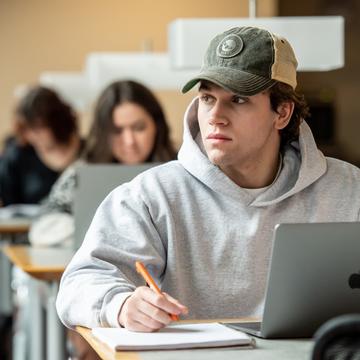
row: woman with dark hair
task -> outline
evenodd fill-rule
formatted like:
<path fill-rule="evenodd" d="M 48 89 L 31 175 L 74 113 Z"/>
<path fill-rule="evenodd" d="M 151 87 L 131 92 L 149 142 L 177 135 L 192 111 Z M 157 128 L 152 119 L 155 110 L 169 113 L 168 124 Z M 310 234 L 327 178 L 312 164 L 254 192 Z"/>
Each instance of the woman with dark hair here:
<path fill-rule="evenodd" d="M 150 162 L 163 162 L 175 159 L 176 153 L 170 141 L 169 130 L 162 108 L 157 99 L 149 89 L 137 82 L 128 80 L 114 82 L 106 87 L 99 97 L 95 107 L 94 116 L 82 158 L 67 169 L 54 185 L 47 200 L 43 205 L 41 213 L 49 215 L 62 213 L 73 214 L 74 193 L 76 184 L 76 169 L 83 163 L 116 163 L 128 165 Z M 34 223 L 30 233 L 30 240 L 35 243 L 43 238 L 41 234 L 43 228 Z"/>
<path fill-rule="evenodd" d="M 105 163 L 116 162 L 128 164 L 156 161 L 167 161 L 175 158 L 175 152 L 170 141 L 168 128 L 162 108 L 152 92 L 142 84 L 132 81 L 117 81 L 108 86 L 100 96 L 95 108 L 94 119 L 87 142 L 84 158 L 87 162 L 96 163 Z"/>
<path fill-rule="evenodd" d="M 78 131 L 77 119 L 72 109 L 53 90 L 40 86 L 35 86 L 21 99 L 15 110 L 15 137 L 7 141 L 0 168 L 0 179 L 1 197 L 3 205 L 23 203 L 32 204 L 37 203 L 46 196 L 62 171 L 78 157 L 81 145 L 81 141 Z"/>

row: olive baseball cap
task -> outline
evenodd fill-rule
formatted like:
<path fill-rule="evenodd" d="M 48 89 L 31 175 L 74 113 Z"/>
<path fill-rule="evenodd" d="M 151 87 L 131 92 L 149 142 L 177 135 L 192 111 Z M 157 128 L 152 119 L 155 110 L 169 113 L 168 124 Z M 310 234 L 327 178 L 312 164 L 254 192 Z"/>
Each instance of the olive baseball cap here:
<path fill-rule="evenodd" d="M 237 27 L 231 29 L 216 36 L 212 40 L 205 54 L 203 63 L 199 75 L 187 82 L 181 91 L 185 93 L 195 86 L 200 80 L 207 80 L 216 84 L 225 89 L 238 94 L 246 96 L 251 96 L 271 87 L 275 82 L 279 81 L 289 85 L 294 89 L 296 88 L 296 77 L 297 61 L 293 49 L 286 39 L 272 33 L 267 30 L 255 27 Z"/>

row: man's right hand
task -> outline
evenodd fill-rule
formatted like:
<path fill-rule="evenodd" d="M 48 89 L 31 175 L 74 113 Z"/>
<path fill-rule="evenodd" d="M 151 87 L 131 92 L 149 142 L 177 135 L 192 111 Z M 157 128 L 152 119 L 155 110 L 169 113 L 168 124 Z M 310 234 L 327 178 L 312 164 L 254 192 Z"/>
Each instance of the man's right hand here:
<path fill-rule="evenodd" d="M 180 315 L 188 313 L 188 309 L 177 300 L 165 293 L 159 294 L 147 287 L 143 286 L 137 288 L 132 295 L 125 300 L 119 315 L 119 321 L 120 325 L 132 331 L 145 332 L 153 332 L 169 324 L 172 320 L 170 314 Z"/>

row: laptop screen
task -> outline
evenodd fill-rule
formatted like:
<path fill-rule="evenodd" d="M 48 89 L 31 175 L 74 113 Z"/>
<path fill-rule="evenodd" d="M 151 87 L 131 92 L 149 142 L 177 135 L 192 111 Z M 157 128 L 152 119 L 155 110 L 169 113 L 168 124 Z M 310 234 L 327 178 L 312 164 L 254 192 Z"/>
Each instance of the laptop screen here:
<path fill-rule="evenodd" d="M 113 189 L 122 184 L 130 181 L 140 173 L 154 166 L 159 165 L 159 163 L 145 163 L 147 164 L 135 165 L 103 164 L 85 164 L 77 169 L 77 187 L 75 193 L 74 213 L 75 223 L 75 250 L 79 248 L 95 213 L 97 208 L 104 199 Z"/>
<path fill-rule="evenodd" d="M 357 285 L 356 279 L 360 277 L 360 222 L 344 222 L 330 223 L 279 224 L 275 230 L 273 248 L 265 301 L 262 328 L 265 337 L 304 337 L 311 336 L 320 325 L 330 318 L 347 313 L 360 313 L 360 290 L 356 285 L 360 286 L 360 281 Z"/>

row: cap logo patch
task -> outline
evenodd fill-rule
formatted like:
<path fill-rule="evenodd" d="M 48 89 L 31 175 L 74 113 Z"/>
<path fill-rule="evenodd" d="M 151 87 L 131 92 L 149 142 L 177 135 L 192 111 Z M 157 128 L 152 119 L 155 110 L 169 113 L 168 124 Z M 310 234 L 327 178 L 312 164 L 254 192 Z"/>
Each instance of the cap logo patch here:
<path fill-rule="evenodd" d="M 242 51 L 243 47 L 243 42 L 240 36 L 239 36 L 235 34 L 230 34 L 223 38 L 221 42 L 218 44 L 216 52 L 219 57 L 225 58 L 229 58 L 233 57 L 237 55 Z"/>

